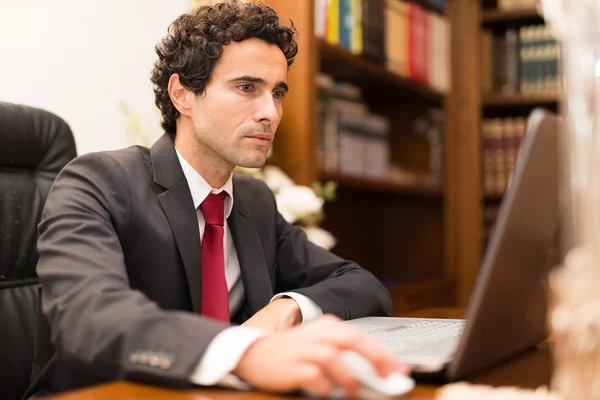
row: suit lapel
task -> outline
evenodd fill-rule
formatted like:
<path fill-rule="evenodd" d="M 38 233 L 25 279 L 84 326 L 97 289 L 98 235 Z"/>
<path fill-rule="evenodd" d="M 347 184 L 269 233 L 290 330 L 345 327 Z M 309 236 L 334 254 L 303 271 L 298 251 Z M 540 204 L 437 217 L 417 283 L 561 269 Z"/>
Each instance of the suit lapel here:
<path fill-rule="evenodd" d="M 201 312 L 202 286 L 202 276 L 199 228 L 190 190 L 176 155 L 171 137 L 166 133 L 154 145 L 151 150 L 153 177 L 154 182 L 168 190 L 158 195 L 159 200 L 172 231 L 184 265 L 191 298 L 193 312 Z"/>
<path fill-rule="evenodd" d="M 234 186 L 234 204 L 232 212 L 228 220 L 228 224 L 231 231 L 240 265 L 242 279 L 246 295 L 246 299 L 249 307 L 250 315 L 255 313 L 268 304 L 273 295 L 270 279 L 258 233 L 253 220 L 248 215 L 239 197 Z"/>

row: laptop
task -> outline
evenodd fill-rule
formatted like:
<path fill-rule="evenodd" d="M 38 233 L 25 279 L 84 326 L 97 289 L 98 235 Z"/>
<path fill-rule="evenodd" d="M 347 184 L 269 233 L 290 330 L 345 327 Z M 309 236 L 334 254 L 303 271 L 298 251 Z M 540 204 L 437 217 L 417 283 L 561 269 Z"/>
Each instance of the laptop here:
<path fill-rule="evenodd" d="M 496 225 L 491 235 L 467 309 L 464 320 L 374 317 L 346 321 L 373 336 L 390 349 L 412 368 L 414 379 L 427 380 L 457 381 L 538 344 L 547 338 L 547 280 L 549 271 L 558 263 L 557 235 L 559 222 L 558 207 L 559 156 L 558 151 L 559 117 L 547 111 L 536 109 L 529 116 L 512 177 L 499 210 Z"/>

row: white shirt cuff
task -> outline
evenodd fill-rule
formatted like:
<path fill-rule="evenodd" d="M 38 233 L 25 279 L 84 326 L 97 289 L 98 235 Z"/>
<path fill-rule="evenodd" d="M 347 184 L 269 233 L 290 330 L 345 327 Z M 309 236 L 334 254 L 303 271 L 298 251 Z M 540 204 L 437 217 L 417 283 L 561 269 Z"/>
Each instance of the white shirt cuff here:
<path fill-rule="evenodd" d="M 283 292 L 285 293 L 280 293 L 274 296 L 271 301 L 284 297 L 289 297 L 296 301 L 300 309 L 302 317 L 302 322 L 306 322 L 317 318 L 323 315 L 323 311 L 313 300 L 302 294 L 294 292 Z"/>
<path fill-rule="evenodd" d="M 191 382 L 198 385 L 207 386 L 213 386 L 217 385 L 235 389 L 246 390 L 250 390 L 250 385 L 240 379 L 231 373 L 237 366 L 241 358 L 249 347 L 258 339 L 266 334 L 262 329 L 248 327 L 236 326 L 225 329 L 219 333 L 211 342 L 202 358 L 190 378 Z"/>

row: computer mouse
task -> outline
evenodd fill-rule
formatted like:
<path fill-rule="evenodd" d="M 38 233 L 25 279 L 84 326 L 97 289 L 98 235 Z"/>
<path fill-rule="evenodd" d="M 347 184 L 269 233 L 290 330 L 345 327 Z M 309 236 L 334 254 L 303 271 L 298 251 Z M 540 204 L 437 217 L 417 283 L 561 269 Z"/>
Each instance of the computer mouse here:
<path fill-rule="evenodd" d="M 397 397 L 408 393 L 413 390 L 415 383 L 411 377 L 398 373 L 393 373 L 384 378 L 380 377 L 371 363 L 358 353 L 351 351 L 342 352 L 341 361 L 360 384 L 359 397 L 370 400 L 371 399 Z M 345 398 L 346 396 L 344 392 L 341 388 L 336 388 L 329 394 L 328 398 Z M 306 393 L 312 397 L 318 397 L 309 392 Z"/>

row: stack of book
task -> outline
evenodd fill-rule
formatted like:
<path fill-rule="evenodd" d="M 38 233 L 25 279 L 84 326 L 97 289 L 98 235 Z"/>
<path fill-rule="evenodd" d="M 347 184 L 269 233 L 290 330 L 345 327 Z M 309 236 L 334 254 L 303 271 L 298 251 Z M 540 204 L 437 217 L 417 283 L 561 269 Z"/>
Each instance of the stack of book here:
<path fill-rule="evenodd" d="M 399 75 L 412 78 L 443 93 L 449 91 L 450 71 L 450 64 L 449 41 L 450 35 L 449 26 L 446 18 L 436 13 L 428 11 L 414 3 L 409 3 L 399 0 L 387 0 L 385 8 L 385 33 L 386 67 Z"/>
<path fill-rule="evenodd" d="M 360 89 L 350 84 L 335 82 L 330 76 L 320 75 L 318 83 L 319 93 L 318 118 L 319 122 L 318 149 L 318 160 L 320 169 L 329 173 L 339 173 L 359 177 L 380 180 L 389 180 L 390 168 L 390 122 L 387 118 L 370 112 L 363 101 Z"/>
<path fill-rule="evenodd" d="M 482 31 L 481 47 L 482 61 L 482 92 L 494 92 L 509 95 L 519 93 L 528 95 L 541 94 L 557 94 L 561 91 L 558 70 L 560 51 L 559 44 L 549 28 L 544 24 L 523 26 L 518 29 L 514 28 L 507 29 L 503 35 L 494 37 L 492 32 L 486 29 Z"/>
<path fill-rule="evenodd" d="M 483 187 L 485 195 L 502 195 L 504 192 L 512 174 L 522 139 L 526 128 L 526 118 L 505 118 L 483 119 L 481 131 L 482 139 L 483 183 Z"/>
<path fill-rule="evenodd" d="M 330 43 L 382 65 L 401 76 L 414 79 L 443 93 L 449 91 L 450 79 L 450 31 L 447 19 L 438 13 L 427 10 L 417 4 L 400 0 L 315 0 L 315 34 Z"/>

